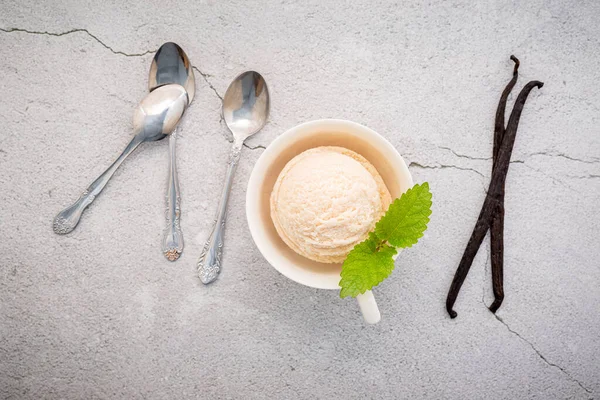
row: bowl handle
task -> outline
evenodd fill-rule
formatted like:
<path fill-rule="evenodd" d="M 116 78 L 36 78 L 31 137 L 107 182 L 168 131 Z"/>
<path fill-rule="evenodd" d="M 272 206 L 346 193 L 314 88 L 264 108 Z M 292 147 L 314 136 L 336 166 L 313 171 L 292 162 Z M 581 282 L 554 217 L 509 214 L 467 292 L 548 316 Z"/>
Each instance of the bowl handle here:
<path fill-rule="evenodd" d="M 361 311 L 366 322 L 370 324 L 375 324 L 380 321 L 381 317 L 377 304 L 372 291 L 368 290 L 363 294 L 359 294 L 356 298 L 358 302 Z"/>

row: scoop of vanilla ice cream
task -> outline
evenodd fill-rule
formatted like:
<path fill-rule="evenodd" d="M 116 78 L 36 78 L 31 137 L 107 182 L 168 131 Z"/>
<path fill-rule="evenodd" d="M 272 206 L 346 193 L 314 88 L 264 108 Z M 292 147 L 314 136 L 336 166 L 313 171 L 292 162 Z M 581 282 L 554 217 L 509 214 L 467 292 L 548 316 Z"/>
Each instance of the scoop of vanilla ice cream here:
<path fill-rule="evenodd" d="M 289 247 L 299 254 L 315 261 L 327 263 L 341 263 L 355 245 L 364 240 L 391 202 L 391 196 L 377 171 L 365 158 L 346 148 L 329 146 L 310 149 L 300 154 L 287 163 L 279 175 L 271 195 L 271 216 L 278 234 Z"/>

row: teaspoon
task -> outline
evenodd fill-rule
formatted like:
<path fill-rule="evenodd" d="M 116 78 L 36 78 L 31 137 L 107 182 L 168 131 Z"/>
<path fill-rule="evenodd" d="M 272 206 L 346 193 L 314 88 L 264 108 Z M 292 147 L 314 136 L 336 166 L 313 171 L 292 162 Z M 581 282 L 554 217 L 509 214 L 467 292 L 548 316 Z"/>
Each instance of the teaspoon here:
<path fill-rule="evenodd" d="M 160 47 L 153 58 L 149 74 L 149 90 L 152 91 L 163 85 L 175 83 L 181 85 L 186 89 L 190 104 L 195 94 L 195 81 L 192 66 L 187 56 L 180 46 L 172 42 L 167 42 Z M 169 173 L 167 195 L 167 225 L 164 231 L 162 246 L 162 252 L 169 261 L 177 261 L 184 248 L 183 234 L 180 226 L 181 202 L 179 185 L 176 164 L 176 130 L 174 129 L 169 138 Z"/>
<path fill-rule="evenodd" d="M 233 146 L 229 155 L 225 183 L 223 188 L 213 229 L 204 247 L 197 263 L 199 277 L 202 283 L 207 284 L 213 282 L 221 271 L 221 261 L 223 245 L 223 237 L 228 200 L 234 174 L 239 161 L 242 147 L 245 140 L 262 129 L 267 121 L 269 110 L 269 94 L 265 80 L 260 74 L 254 71 L 247 71 L 235 78 L 228 88 L 223 99 L 223 117 L 234 138 Z"/>
<path fill-rule="evenodd" d="M 84 191 L 76 202 L 59 213 L 53 221 L 53 231 L 58 234 L 68 234 L 77 226 L 83 212 L 103 189 L 118 168 L 128 155 L 132 153 L 141 143 L 161 140 L 173 131 L 188 104 L 188 98 L 185 88 L 179 85 L 168 85 L 157 89 L 146 96 L 135 110 L 133 119 L 134 137 L 121 154 L 106 171 L 102 174 Z"/>

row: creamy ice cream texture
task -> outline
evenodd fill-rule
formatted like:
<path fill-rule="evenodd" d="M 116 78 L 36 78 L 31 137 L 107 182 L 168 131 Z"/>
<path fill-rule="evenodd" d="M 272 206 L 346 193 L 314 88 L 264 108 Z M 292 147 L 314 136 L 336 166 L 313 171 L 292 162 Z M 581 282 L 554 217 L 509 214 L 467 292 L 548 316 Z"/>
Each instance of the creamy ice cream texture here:
<path fill-rule="evenodd" d="M 391 196 L 381 177 L 377 171 L 364 157 L 346 148 L 327 146 L 310 149 L 298 155 L 288 162 L 279 175 L 272 192 L 270 202 L 272 220 L 279 235 L 286 244 L 297 253 L 312 260 L 325 263 L 341 263 L 356 244 L 364 240 L 391 203 Z"/>

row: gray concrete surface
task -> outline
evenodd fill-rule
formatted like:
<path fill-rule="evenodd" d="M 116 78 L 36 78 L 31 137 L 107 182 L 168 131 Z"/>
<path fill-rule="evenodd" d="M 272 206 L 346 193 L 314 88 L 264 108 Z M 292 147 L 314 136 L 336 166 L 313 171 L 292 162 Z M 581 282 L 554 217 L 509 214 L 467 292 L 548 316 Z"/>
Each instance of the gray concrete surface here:
<path fill-rule="evenodd" d="M 467 2 L 297 1 L 59 1 L 3 0 L 0 6 L 0 252 L 0 397 L 10 399 L 170 399 L 191 398 L 214 399 L 581 399 L 600 398 L 600 263 L 598 207 L 600 196 L 600 4 L 594 1 Z M 405 156 L 416 181 L 429 181 L 434 195 L 434 214 L 427 234 L 418 246 L 402 254 L 392 277 L 375 289 L 384 319 L 378 326 L 365 326 L 352 299 L 340 300 L 336 292 L 313 290 L 288 281 L 265 262 L 251 240 L 244 213 L 245 184 L 263 147 L 288 128 L 304 121 L 327 117 L 346 118 L 366 125 L 386 136 Z M 71 235 L 57 237 L 50 228 L 51 219 L 115 158 L 130 138 L 132 111 L 145 93 L 147 73 L 154 49 L 170 39 L 182 45 L 197 68 L 197 97 L 182 123 L 178 144 L 186 250 L 178 263 L 168 263 L 159 252 L 167 168 L 167 141 L 147 145 L 128 160 Z M 518 89 L 532 78 L 545 81 L 544 89 L 533 92 L 523 114 L 507 184 L 505 301 L 496 318 L 486 308 L 492 301 L 487 239 L 480 251 L 456 305 L 459 317 L 451 321 L 444 311 L 445 295 L 478 213 L 490 174 L 493 118 L 499 95 L 511 74 L 510 53 L 523 61 Z M 272 93 L 271 123 L 245 148 L 232 195 L 222 276 L 214 285 L 204 288 L 195 277 L 194 264 L 211 223 L 224 173 L 229 134 L 219 118 L 220 99 L 232 77 L 249 68 L 264 73 Z"/>

